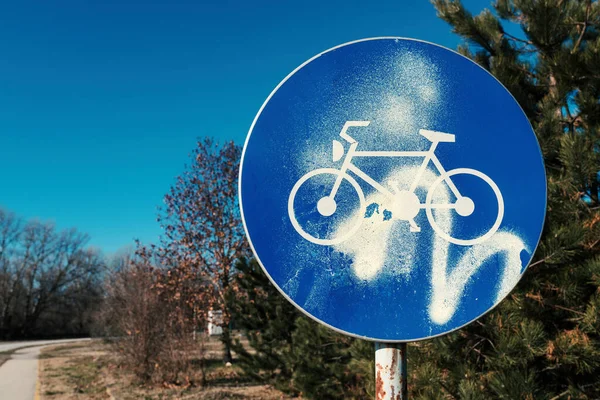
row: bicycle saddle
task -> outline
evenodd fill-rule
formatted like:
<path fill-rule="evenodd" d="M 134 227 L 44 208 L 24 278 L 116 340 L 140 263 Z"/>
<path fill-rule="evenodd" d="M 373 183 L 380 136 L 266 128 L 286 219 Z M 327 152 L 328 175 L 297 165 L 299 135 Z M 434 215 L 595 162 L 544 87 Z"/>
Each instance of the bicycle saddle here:
<path fill-rule="evenodd" d="M 419 134 L 426 138 L 430 141 L 433 142 L 455 142 L 455 135 L 453 134 L 434 131 L 424 129 L 420 129 Z"/>

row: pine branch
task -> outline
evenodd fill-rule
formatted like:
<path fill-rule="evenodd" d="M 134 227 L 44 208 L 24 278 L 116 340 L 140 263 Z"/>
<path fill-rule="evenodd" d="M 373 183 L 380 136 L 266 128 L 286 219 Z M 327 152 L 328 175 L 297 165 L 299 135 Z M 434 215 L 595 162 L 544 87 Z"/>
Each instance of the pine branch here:
<path fill-rule="evenodd" d="M 585 315 L 585 313 L 583 312 L 578 311 L 573 309 L 561 306 L 555 304 L 550 306 L 556 309 L 560 309 L 566 311 L 572 312 L 579 315 Z"/>
<path fill-rule="evenodd" d="M 530 268 L 540 264 L 544 263 L 554 256 L 556 253 L 556 251 L 537 261 L 530 264 L 529 267 Z"/>
<path fill-rule="evenodd" d="M 583 23 L 582 29 L 577 41 L 576 42 L 571 52 L 571 54 L 575 54 L 578 50 L 584 36 L 587 30 L 589 22 L 589 18 L 590 14 L 592 0 L 588 0 L 586 8 L 586 17 L 584 22 Z"/>
<path fill-rule="evenodd" d="M 480 340 L 471 347 L 466 353 L 467 356 L 471 351 L 475 351 L 477 346 L 482 343 L 487 339 L 484 338 Z"/>
<path fill-rule="evenodd" d="M 488 342 L 494 350 L 495 351 L 497 352 L 498 350 L 492 341 L 488 338 L 484 337 L 480 335 L 475 334 L 475 337 L 479 338 Z"/>
<path fill-rule="evenodd" d="M 533 44 L 532 42 L 527 40 L 521 39 L 515 36 L 510 34 L 507 32 L 503 31 L 503 35 L 509 37 L 509 39 L 525 44 L 529 46 L 533 46 Z"/>
<path fill-rule="evenodd" d="M 454 400 L 456 400 L 459 398 L 458 395 L 454 394 L 444 383 L 440 382 L 439 383 L 443 390 Z"/>
<path fill-rule="evenodd" d="M 586 249 L 587 248 L 590 250 L 594 249 L 595 246 L 599 243 L 600 243 L 600 239 L 596 240 L 590 244 L 586 245 Z M 596 208 L 600 208 L 600 207 L 596 207 Z"/>
<path fill-rule="evenodd" d="M 568 388 L 567 390 L 552 398 L 549 400 L 557 400 L 562 397 L 568 394 L 570 391 Z"/>

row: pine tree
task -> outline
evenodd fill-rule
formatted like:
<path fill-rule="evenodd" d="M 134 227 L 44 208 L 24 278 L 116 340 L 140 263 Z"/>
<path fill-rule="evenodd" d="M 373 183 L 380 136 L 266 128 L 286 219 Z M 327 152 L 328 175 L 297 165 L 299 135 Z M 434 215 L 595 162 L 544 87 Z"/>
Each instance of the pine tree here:
<path fill-rule="evenodd" d="M 335 332 L 328 328 L 306 318 L 302 317 L 296 320 L 296 329 L 293 335 L 294 345 L 291 352 L 288 356 L 288 362 L 294 365 L 294 384 L 304 397 L 312 399 L 328 399 L 351 398 L 343 395 L 348 390 L 350 376 L 348 376 L 347 365 L 352 360 L 349 350 L 352 340 Z"/>
<path fill-rule="evenodd" d="M 292 345 L 292 335 L 295 329 L 295 320 L 299 317 L 299 313 L 276 289 L 271 283 L 255 259 L 249 260 L 242 257 L 235 266 L 237 273 L 234 280 L 235 293 L 230 294 L 229 301 L 234 323 L 244 334 L 253 350 L 249 351 L 238 338 L 231 346 L 237 356 L 236 364 L 240 366 L 246 374 L 256 379 L 268 382 L 285 391 L 294 391 L 291 382 L 294 367 L 285 361 Z"/>
<path fill-rule="evenodd" d="M 313 399 L 361 399 L 372 396 L 373 391 L 372 376 L 374 368 L 373 363 L 373 343 L 353 339 L 334 332 L 302 315 L 273 286 L 255 260 L 240 259 L 236 266 L 235 286 L 238 290 L 229 300 L 235 325 L 243 331 L 252 350 L 248 350 L 238 338 L 232 347 L 237 355 L 236 363 L 249 376 L 272 384 L 279 389 Z"/>
<path fill-rule="evenodd" d="M 288 356 L 288 363 L 294 365 L 293 385 L 305 398 L 322 400 L 335 399 L 357 400 L 374 397 L 374 350 L 373 343 L 349 337 L 336 332 L 327 327 L 305 317 L 301 316 L 296 321 L 296 329 L 293 335 L 293 345 Z"/>
<path fill-rule="evenodd" d="M 548 182 L 548 208 L 543 237 L 528 271 L 514 292 L 493 312 L 458 332 L 435 340 L 416 344 L 408 351 L 413 366 L 409 380 L 412 396 L 421 399 L 600 399 L 600 113 L 600 7 L 597 0 L 497 0 L 492 8 L 473 17 L 458 0 L 433 0 L 438 15 L 452 26 L 453 31 L 466 40 L 458 51 L 474 60 L 498 78 L 513 94 L 529 118 L 540 142 L 546 165 Z"/>

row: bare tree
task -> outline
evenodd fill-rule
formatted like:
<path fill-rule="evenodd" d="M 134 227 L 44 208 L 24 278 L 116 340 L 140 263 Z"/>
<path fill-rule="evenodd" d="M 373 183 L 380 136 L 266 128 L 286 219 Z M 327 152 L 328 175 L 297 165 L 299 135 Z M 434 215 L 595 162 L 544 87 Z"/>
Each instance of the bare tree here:
<path fill-rule="evenodd" d="M 124 254 L 114 261 L 117 266 L 107 279 L 106 286 L 106 295 L 102 309 L 98 316 L 99 321 L 106 327 L 105 334 L 120 337 L 115 343 L 122 355 L 123 364 L 133 371 L 140 380 L 145 382 L 152 381 L 163 383 L 189 384 L 190 351 L 195 344 L 192 334 L 193 328 L 192 305 L 182 285 L 185 281 L 177 280 L 178 271 L 156 264 L 158 260 L 153 249 L 139 246 L 136 254 Z"/>
<path fill-rule="evenodd" d="M 65 327 L 70 324 L 69 334 L 77 330 L 73 323 L 81 328 L 84 323 L 80 320 L 74 323 L 74 319 L 94 305 L 94 299 L 100 296 L 100 276 L 104 267 L 103 258 L 99 253 L 87 248 L 88 236 L 73 230 L 57 232 L 54 226 L 37 221 L 31 221 L 25 224 L 13 215 L 0 210 L 0 304 L 1 308 L 0 331 L 3 336 L 31 336 L 36 334 L 40 318 L 44 318 L 46 323 L 42 331 L 47 335 L 58 331 L 49 328 Z"/>
<path fill-rule="evenodd" d="M 15 307 L 15 302 L 18 297 L 23 270 L 23 268 L 18 268 L 12 261 L 15 255 L 21 234 L 22 221 L 13 214 L 0 209 L 0 305 L 1 309 L 0 322 L 0 336 L 6 337 L 11 326 L 13 315 L 12 311 Z"/>
<path fill-rule="evenodd" d="M 240 147 L 231 142 L 220 145 L 210 138 L 206 138 L 198 143 L 192 155 L 192 163 L 178 179 L 165 197 L 165 206 L 158 218 L 164 228 L 166 236 L 163 245 L 162 251 L 180 270 L 183 279 L 189 280 L 203 296 L 211 297 L 209 301 L 205 298 L 198 299 L 200 304 L 210 303 L 214 309 L 223 311 L 223 318 L 221 325 L 223 329 L 222 340 L 225 346 L 224 361 L 231 361 L 230 345 L 231 341 L 229 325 L 231 317 L 226 300 L 232 288 L 232 268 L 235 262 L 247 248 L 243 232 L 237 198 L 237 176 L 241 151 Z"/>

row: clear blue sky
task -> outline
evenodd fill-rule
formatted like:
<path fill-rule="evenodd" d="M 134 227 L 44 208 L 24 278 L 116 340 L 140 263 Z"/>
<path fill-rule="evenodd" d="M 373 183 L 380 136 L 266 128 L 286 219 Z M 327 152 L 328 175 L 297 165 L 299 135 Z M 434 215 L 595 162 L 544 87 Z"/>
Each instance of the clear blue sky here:
<path fill-rule="evenodd" d="M 198 137 L 209 136 L 242 144 L 254 116 L 269 93 L 288 73 L 313 55 L 344 42 L 372 36 L 398 36 L 418 38 L 455 48 L 459 40 L 437 16 L 429 1 L 307 0 L 300 2 L 254 0 L 136 2 L 128 1 L 36 1 L 4 2 L 0 14 L 0 206 L 23 217 L 54 221 L 59 228 L 75 227 L 91 236 L 91 243 L 109 254 L 131 244 L 136 237 L 145 242 L 156 241 L 161 231 L 156 219 L 157 208 L 177 175 L 181 174 Z M 489 5 L 489 1 L 472 0 L 464 2 L 474 14 Z"/>

